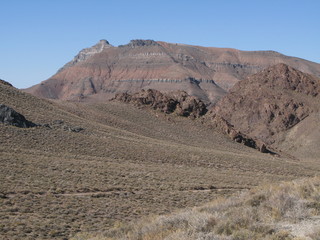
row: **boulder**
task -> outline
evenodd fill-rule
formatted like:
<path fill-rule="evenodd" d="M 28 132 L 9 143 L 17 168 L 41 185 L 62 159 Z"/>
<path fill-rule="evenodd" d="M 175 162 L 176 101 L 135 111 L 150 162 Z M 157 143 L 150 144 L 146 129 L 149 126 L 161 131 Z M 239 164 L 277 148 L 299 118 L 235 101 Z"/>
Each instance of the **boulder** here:
<path fill-rule="evenodd" d="M 0 122 L 7 125 L 10 125 L 22 128 L 28 128 L 37 126 L 37 124 L 27 120 L 26 119 L 23 115 L 17 112 L 13 109 L 5 105 L 1 104 L 0 105 Z"/>

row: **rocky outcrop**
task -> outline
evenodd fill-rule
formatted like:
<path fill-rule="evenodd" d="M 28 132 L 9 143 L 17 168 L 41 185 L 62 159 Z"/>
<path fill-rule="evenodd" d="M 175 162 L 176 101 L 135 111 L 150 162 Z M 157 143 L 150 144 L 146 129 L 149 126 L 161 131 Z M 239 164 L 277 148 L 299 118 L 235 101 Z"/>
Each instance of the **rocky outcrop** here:
<path fill-rule="evenodd" d="M 84 131 L 85 129 L 81 127 L 77 126 L 71 126 L 67 124 L 62 120 L 54 120 L 52 123 L 44 124 L 41 126 L 50 129 L 63 129 L 61 130 L 77 133 Z"/>
<path fill-rule="evenodd" d="M 129 47 L 133 48 L 135 47 L 152 46 L 157 46 L 159 45 L 156 41 L 152 40 L 147 40 L 137 39 L 135 40 L 131 40 L 129 44 L 125 45 L 121 45 L 118 47 Z"/>
<path fill-rule="evenodd" d="M 280 134 L 291 128 L 300 122 L 316 109 L 314 102 L 320 91 L 320 79 L 308 74 L 303 73 L 284 64 L 278 64 L 248 78 L 236 84 L 224 98 L 211 110 L 211 114 L 220 116 L 242 132 L 254 138 L 261 140 L 269 145 L 274 143 L 279 138 Z"/>
<path fill-rule="evenodd" d="M 28 128 L 37 126 L 37 124 L 33 123 L 30 121 L 26 120 L 24 116 L 13 109 L 5 105 L 1 104 L 0 105 L 0 123 L 7 124 L 5 125 L 10 125 L 22 128 Z"/>
<path fill-rule="evenodd" d="M 258 150 L 263 153 L 272 153 L 267 147 L 265 143 L 259 140 L 251 138 L 245 134 L 241 133 L 239 130 L 235 129 L 233 125 L 232 125 L 228 122 L 222 117 L 214 114 L 209 117 L 209 122 L 208 120 L 207 124 L 214 127 L 215 129 L 231 138 L 231 140 L 236 141 L 234 142 L 240 143 L 244 145 Z"/>
<path fill-rule="evenodd" d="M 8 86 L 13 87 L 12 84 L 11 84 L 8 82 L 1 79 L 0 80 L 0 84 L 2 84 Z"/>
<path fill-rule="evenodd" d="M 189 95 L 185 92 L 181 91 L 173 92 L 165 94 L 153 89 L 149 89 L 147 90 L 143 90 L 139 92 L 134 94 L 122 93 L 117 94 L 113 100 L 120 101 L 125 103 L 129 103 L 133 104 L 137 106 L 148 106 L 155 110 L 159 110 L 164 113 L 169 114 L 175 113 L 179 116 L 190 117 L 194 119 L 203 116 L 207 113 L 207 109 L 204 103 L 200 100 L 195 97 Z M 255 140 L 235 129 L 234 126 L 229 123 L 224 119 L 217 115 L 209 115 L 209 117 L 205 117 L 204 123 L 209 126 L 214 128 L 218 131 L 226 135 L 236 142 L 258 150 L 264 153 L 270 152 L 262 141 Z"/>
<path fill-rule="evenodd" d="M 200 100 L 196 97 L 192 96 L 189 96 L 186 92 L 182 91 L 173 92 L 165 94 L 153 89 L 149 89 L 147 90 L 143 90 L 139 92 L 134 94 L 122 93 L 117 94 L 113 100 L 116 100 L 127 103 L 132 103 L 136 105 L 140 106 L 144 105 L 149 106 L 153 109 L 161 111 L 168 114 L 174 113 L 180 116 L 195 118 L 197 118 L 204 115 L 207 111 L 206 105 Z"/>

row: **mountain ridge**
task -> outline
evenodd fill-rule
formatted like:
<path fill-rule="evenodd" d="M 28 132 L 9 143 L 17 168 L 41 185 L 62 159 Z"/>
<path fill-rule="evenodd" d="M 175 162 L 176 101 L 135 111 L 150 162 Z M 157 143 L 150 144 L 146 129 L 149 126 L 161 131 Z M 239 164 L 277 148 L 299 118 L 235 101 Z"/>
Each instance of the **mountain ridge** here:
<path fill-rule="evenodd" d="M 282 62 L 300 70 L 320 77 L 320 64 L 297 58 L 288 56 L 272 51 L 244 51 L 228 48 L 218 48 L 168 43 L 162 41 L 146 40 L 133 40 L 128 44 L 115 47 L 105 40 L 101 40 L 98 44 L 80 51 L 78 55 L 70 62 L 60 69 L 57 73 L 47 80 L 39 84 L 24 90 L 39 97 L 79 101 L 104 101 L 113 97 L 117 93 L 125 92 L 132 93 L 151 88 L 164 92 L 179 90 L 185 91 L 189 94 L 198 97 L 208 104 L 214 104 L 237 82 L 272 65 Z"/>

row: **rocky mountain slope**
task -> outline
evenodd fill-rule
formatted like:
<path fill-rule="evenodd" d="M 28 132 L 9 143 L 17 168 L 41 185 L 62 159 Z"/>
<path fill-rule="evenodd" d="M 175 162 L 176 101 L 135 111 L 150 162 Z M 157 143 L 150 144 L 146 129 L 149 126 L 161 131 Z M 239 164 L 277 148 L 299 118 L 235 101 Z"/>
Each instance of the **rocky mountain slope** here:
<path fill-rule="evenodd" d="M 118 93 L 112 100 L 132 104 L 139 107 L 147 106 L 154 110 L 157 110 L 167 114 L 172 114 L 179 116 L 188 117 L 192 119 L 200 118 L 205 115 L 208 111 L 207 107 L 201 100 L 196 97 L 188 95 L 185 91 L 179 91 L 166 93 L 162 93 L 156 90 L 150 89 L 145 91 L 144 89 L 134 94 L 122 93 Z M 209 121 L 207 117 L 201 119 L 201 124 L 205 124 L 208 128 L 212 127 L 216 130 L 226 135 L 236 142 L 244 144 L 244 145 L 258 150 L 265 153 L 272 153 L 263 142 L 257 139 L 254 139 L 242 133 L 232 125 L 219 115 L 211 116 L 210 114 Z"/>
<path fill-rule="evenodd" d="M 309 122 L 308 128 L 315 132 L 319 132 L 319 125 L 312 119 L 319 115 L 320 105 L 319 92 L 320 94 L 320 79 L 311 75 L 303 73 L 284 64 L 278 64 L 249 77 L 246 79 L 237 83 L 221 101 L 213 108 L 209 114 L 213 116 L 219 115 L 238 129 L 244 133 L 254 138 L 261 140 L 269 145 L 276 146 L 281 143 L 287 146 L 286 151 L 291 152 L 289 140 L 284 143 L 283 142 L 287 135 L 289 130 L 296 126 L 304 124 L 305 120 Z M 301 143 L 305 142 L 308 138 L 303 141 L 300 137 Z M 310 154 L 306 153 L 306 157 Z"/>
<path fill-rule="evenodd" d="M 47 80 L 26 90 L 28 92 L 40 97 L 57 99 L 91 101 L 104 101 L 113 97 L 117 93 L 125 92 L 134 93 L 144 89 L 155 89 L 164 92 L 181 90 L 186 92 L 190 95 L 196 96 L 206 103 L 215 103 L 236 83 L 250 75 L 258 72 L 265 68 L 278 63 L 285 63 L 304 72 L 320 77 L 320 65 L 299 58 L 289 57 L 273 51 L 242 51 L 234 49 L 215 48 L 176 44 L 150 40 L 132 40 L 129 44 L 116 47 L 112 46 L 106 40 L 102 40 L 91 48 L 83 49 L 72 61 L 68 63 L 53 76 Z"/>

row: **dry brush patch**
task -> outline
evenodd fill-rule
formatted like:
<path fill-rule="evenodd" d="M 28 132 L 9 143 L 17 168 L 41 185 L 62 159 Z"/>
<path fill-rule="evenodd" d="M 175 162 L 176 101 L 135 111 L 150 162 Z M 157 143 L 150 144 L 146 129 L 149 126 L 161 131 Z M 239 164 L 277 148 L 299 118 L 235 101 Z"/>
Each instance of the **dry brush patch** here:
<path fill-rule="evenodd" d="M 110 239 L 144 240 L 155 239 L 226 239 L 231 240 L 262 239 L 269 240 L 318 239 L 319 235 L 320 213 L 319 203 L 320 201 L 320 177 L 297 180 L 290 182 L 282 182 L 278 184 L 261 186 L 247 191 L 236 194 L 228 198 L 219 198 L 212 202 L 203 206 L 157 217 L 150 217 L 146 219 L 126 225 L 121 225 L 115 226 L 112 230 L 96 236 L 83 234 L 78 234 L 73 240 L 88 239 L 95 239 L 99 240 Z M 307 221 L 309 226 L 305 227 Z"/>

